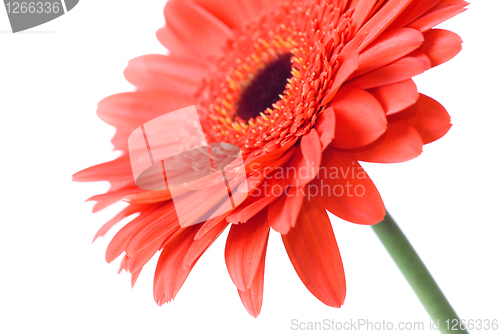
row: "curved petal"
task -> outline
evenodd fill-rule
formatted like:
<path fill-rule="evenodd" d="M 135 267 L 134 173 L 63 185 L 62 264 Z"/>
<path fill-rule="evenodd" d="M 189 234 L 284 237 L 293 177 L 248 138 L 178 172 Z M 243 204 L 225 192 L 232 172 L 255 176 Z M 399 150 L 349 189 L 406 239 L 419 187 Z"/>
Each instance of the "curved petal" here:
<path fill-rule="evenodd" d="M 462 39 L 456 34 L 448 30 L 436 29 L 432 29 L 424 32 L 425 42 L 419 50 L 428 56 L 431 62 L 431 66 L 434 67 L 446 62 L 456 56 L 462 49 Z"/>
<path fill-rule="evenodd" d="M 360 54 L 359 61 L 359 68 L 353 73 L 352 78 L 372 71 L 387 65 L 401 58 L 420 47 L 424 41 L 424 36 L 418 30 L 407 28 L 400 28 L 385 32 L 381 35 L 367 48 Z"/>
<path fill-rule="evenodd" d="M 128 155 L 124 155 L 114 160 L 90 167 L 74 174 L 72 180 L 78 182 L 112 181 L 129 181 L 134 182 L 129 156 Z"/>
<path fill-rule="evenodd" d="M 407 26 L 408 24 L 422 16 L 426 13 L 432 8 L 436 6 L 436 5 L 443 0 L 420 0 L 416 1 L 413 1 L 395 21 L 391 25 L 388 29 L 395 28 L 399 28 Z"/>
<path fill-rule="evenodd" d="M 289 187 L 280 198 L 270 204 L 268 210 L 268 218 L 269 226 L 281 234 L 287 234 L 295 225 L 303 202 L 304 196 L 303 188 Z"/>
<path fill-rule="evenodd" d="M 204 55 L 199 52 L 188 45 L 175 34 L 172 30 L 167 21 L 165 26 L 156 31 L 156 36 L 160 43 L 168 50 L 171 55 L 180 56 L 192 59 L 203 59 Z"/>
<path fill-rule="evenodd" d="M 379 35 L 383 33 L 386 29 L 404 10 L 413 0 L 401 0 L 399 1 L 388 1 L 377 13 L 367 20 L 367 21 L 356 34 L 356 36 L 346 45 L 345 50 L 346 53 L 350 53 L 353 49 L 360 52 L 373 42 Z M 361 7 L 359 4 L 364 5 L 368 1 L 358 1 L 357 7 Z"/>
<path fill-rule="evenodd" d="M 193 104 L 188 98 L 178 94 L 167 94 L 163 91 L 137 91 L 135 92 L 122 93 L 109 96 L 99 102 L 97 112 L 98 117 L 105 122 L 116 127 L 121 131 L 126 131 L 128 136 L 134 130 L 143 124 L 157 117 Z"/>
<path fill-rule="evenodd" d="M 422 152 L 424 142 L 418 132 L 404 120 L 393 122 L 389 122 L 388 128 L 385 134 L 375 142 L 365 147 L 354 150 L 351 151 L 356 159 L 361 161 L 383 163 L 394 163 L 407 161 L 418 157 Z"/>
<path fill-rule="evenodd" d="M 164 202 L 172 199 L 172 194 L 168 189 L 164 191 L 160 190 L 150 191 L 144 191 L 140 193 L 134 195 L 130 195 L 123 197 L 123 200 L 129 203 L 134 204 L 142 204 L 155 203 Z"/>
<path fill-rule="evenodd" d="M 339 307 L 343 304 L 346 292 L 345 278 L 342 261 L 335 237 L 326 211 L 313 198 L 309 201 L 304 199 L 296 225 L 288 234 L 282 236 L 283 242 L 289 257 L 299 277 L 311 293 L 328 306 Z"/>
<path fill-rule="evenodd" d="M 342 64 L 339 68 L 334 80 L 332 87 L 330 89 L 325 95 L 321 102 L 321 106 L 325 106 L 333 100 L 339 90 L 352 74 L 358 68 L 359 62 L 359 55 L 356 51 L 351 53 L 345 53 L 343 56 L 347 58 L 342 62 Z"/>
<path fill-rule="evenodd" d="M 241 29 L 260 14 L 258 11 L 264 9 L 258 5 L 260 5 L 259 1 L 251 0 L 194 0 L 200 5 L 215 16 L 229 27 L 233 29 Z"/>
<path fill-rule="evenodd" d="M 256 156 L 252 153 L 246 158 L 245 163 L 245 168 L 247 173 L 260 170 L 274 163 L 279 159 L 286 156 L 291 150 L 291 149 L 296 142 L 297 137 L 283 146 L 273 151 L 269 152 Z"/>
<path fill-rule="evenodd" d="M 191 266 L 208 248 L 218 237 L 226 228 L 230 224 L 223 220 L 217 224 L 207 232 L 197 239 L 196 236 L 194 241 L 187 252 L 182 264 L 184 268 L 185 267 Z"/>
<path fill-rule="evenodd" d="M 161 207 L 162 215 L 152 221 L 145 227 L 138 231 L 132 236 L 130 238 L 125 249 L 127 255 L 131 256 L 145 248 L 151 244 L 156 242 L 159 240 L 164 240 L 175 233 L 179 227 L 179 223 L 174 205 L 171 200 Z"/>
<path fill-rule="evenodd" d="M 132 273 L 136 272 L 140 272 L 146 263 L 160 250 L 164 240 L 158 240 L 155 242 L 150 244 L 146 247 L 130 256 L 127 255 L 128 260 L 124 268 L 126 270 Z"/>
<path fill-rule="evenodd" d="M 325 151 L 323 158 L 323 165 L 318 178 L 313 181 L 309 186 L 309 194 L 314 195 L 318 202 L 331 213 L 345 220 L 359 224 L 375 224 L 381 221 L 385 215 L 385 208 L 381 196 L 372 181 L 350 152 L 337 150 L 330 148 Z"/>
<path fill-rule="evenodd" d="M 154 296 L 156 303 L 160 306 L 167 302 L 173 300 L 188 276 L 194 265 L 187 267 L 183 267 L 182 263 L 186 253 L 194 240 L 194 236 L 202 224 L 197 224 L 180 230 L 173 236 L 169 239 L 159 257 L 155 273 L 153 289 Z"/>
<path fill-rule="evenodd" d="M 128 243 L 133 235 L 144 228 L 153 221 L 161 215 L 161 206 L 155 205 L 148 208 L 141 212 L 141 214 L 126 225 L 115 235 L 109 244 L 106 251 L 105 258 L 108 263 L 113 261 L 124 252 Z"/>
<path fill-rule="evenodd" d="M 95 235 L 93 241 L 94 242 L 97 238 L 105 235 L 112 227 L 125 218 L 141 211 L 145 207 L 138 205 L 130 205 L 121 211 L 114 217 L 101 227 Z"/>
<path fill-rule="evenodd" d="M 270 195 L 261 198 L 258 200 L 249 204 L 244 204 L 240 205 L 237 209 L 227 216 L 226 221 L 232 224 L 236 224 L 245 223 L 252 218 L 276 199 L 275 196 Z"/>
<path fill-rule="evenodd" d="M 197 90 L 200 83 L 206 74 L 206 70 L 181 57 L 172 56 L 156 55 L 152 54 L 138 57 L 129 61 L 128 66 L 124 72 L 125 78 L 132 84 L 143 89 L 150 89 L 165 90 L 185 94 L 192 94 Z"/>
<path fill-rule="evenodd" d="M 401 111 L 413 105 L 419 99 L 419 94 L 416 86 L 413 80 L 409 79 L 404 81 L 374 88 L 368 91 L 371 94 L 377 99 L 384 109 L 386 115 L 391 115 Z"/>
<path fill-rule="evenodd" d="M 269 226 L 267 222 L 267 210 L 263 210 L 245 224 L 232 225 L 226 241 L 225 253 L 226 265 L 230 276 L 236 287 L 240 290 L 244 291 L 251 286 L 253 280 L 258 270 L 259 265 L 267 244 L 269 233 Z"/>
<path fill-rule="evenodd" d="M 296 150 L 294 155 L 290 161 L 288 168 L 294 172 L 294 178 L 290 180 L 290 184 L 296 187 L 302 186 L 308 183 L 315 178 L 321 165 L 322 148 L 320 139 L 317 131 L 313 128 L 307 135 L 302 137 L 300 143 L 300 147 Z"/>
<path fill-rule="evenodd" d="M 329 145 L 335 136 L 335 114 L 333 108 L 329 107 L 319 114 L 315 124 L 315 128 L 320 138 L 323 151 Z"/>
<path fill-rule="evenodd" d="M 207 58 L 216 56 L 222 53 L 223 47 L 228 40 L 233 37 L 233 32 L 228 26 L 212 13 L 192 0 L 171 0 L 166 4 L 164 14 L 167 22 L 172 31 L 177 37 L 191 48 L 196 50 Z"/>
<path fill-rule="evenodd" d="M 465 6 L 469 4 L 468 2 L 461 0 L 444 0 L 430 10 L 423 16 L 409 24 L 408 27 L 413 28 L 419 30 L 423 32 L 428 30 L 441 23 L 453 17 L 466 10 Z"/>
<path fill-rule="evenodd" d="M 372 10 L 378 0 L 352 0 L 351 3 L 350 8 L 353 8 L 354 10 L 352 17 L 352 22 L 351 24 L 353 33 L 357 32 L 359 29 L 365 22 L 369 18 L 369 14 L 373 11 Z"/>
<path fill-rule="evenodd" d="M 242 302 L 244 306 L 247 311 L 251 316 L 256 317 L 260 314 L 261 309 L 263 300 L 264 277 L 265 265 L 265 259 L 267 246 L 267 242 L 258 265 L 257 271 L 255 276 L 250 286 L 244 291 L 238 289 L 238 293 Z"/>
<path fill-rule="evenodd" d="M 416 104 L 404 111 L 390 117 L 394 120 L 404 119 L 414 128 L 418 131 L 423 140 L 424 144 L 430 143 L 444 136 L 449 130 L 451 128 L 450 117 L 445 108 L 437 101 L 421 93 L 420 96 Z"/>
<path fill-rule="evenodd" d="M 338 148 L 346 149 L 360 147 L 364 146 L 374 141 L 382 135 L 386 131 L 387 121 L 384 110 L 376 98 L 369 93 L 359 88 L 344 88 L 339 91 L 337 95 L 330 105 L 334 109 L 336 122 L 335 137 L 332 141 L 331 146 Z"/>
<path fill-rule="evenodd" d="M 409 55 L 386 66 L 349 81 L 346 83 L 346 87 L 358 87 L 362 89 L 368 89 L 391 84 L 407 80 L 431 68 L 431 64 L 429 58 L 424 54 L 418 51 L 414 51 Z"/>
<path fill-rule="evenodd" d="M 102 210 L 119 201 L 119 199 L 115 198 L 110 198 L 108 199 L 100 200 L 95 203 L 92 209 L 92 213 L 96 213 Z M 111 186 L 110 191 L 113 191 L 113 187 L 112 188 Z"/>
<path fill-rule="evenodd" d="M 128 187 L 114 191 L 109 191 L 105 193 L 101 194 L 95 195 L 87 199 L 86 202 L 91 201 L 99 201 L 111 199 L 115 200 L 119 200 L 123 198 L 128 195 L 135 195 L 140 193 L 144 191 L 134 185 L 133 187 Z"/>
<path fill-rule="evenodd" d="M 231 213 L 226 218 L 227 222 L 234 224 L 245 223 L 261 211 L 263 210 L 281 195 L 288 185 L 288 179 L 283 175 L 278 177 L 276 172 L 267 176 L 264 181 L 250 196 L 250 197 L 241 204 Z"/>

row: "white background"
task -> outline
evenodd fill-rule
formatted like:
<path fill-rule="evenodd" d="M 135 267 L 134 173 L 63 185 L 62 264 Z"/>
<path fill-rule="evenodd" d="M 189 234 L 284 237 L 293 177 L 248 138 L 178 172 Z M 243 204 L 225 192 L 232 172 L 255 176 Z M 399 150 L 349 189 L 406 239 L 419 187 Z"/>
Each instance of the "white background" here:
<path fill-rule="evenodd" d="M 120 204 L 97 214 L 91 214 L 91 203 L 83 203 L 89 196 L 107 191 L 107 184 L 84 184 L 71 182 L 71 175 L 84 168 L 117 157 L 109 141 L 115 131 L 95 116 L 96 103 L 108 95 L 133 89 L 121 75 L 128 60 L 142 54 L 166 52 L 155 37 L 155 31 L 164 24 L 163 11 L 165 0 L 133 1 L 116 0 L 96 1 L 86 0 L 60 19 L 18 34 L 11 34 L 5 10 L 0 6 L 0 71 L 1 153 L 0 312 L 0 333 L 194 333 L 215 332 L 224 333 L 291 332 L 291 321 L 356 320 L 425 322 L 428 334 L 429 317 L 371 229 L 331 218 L 346 269 L 347 297 L 342 309 L 328 308 L 309 293 L 293 270 L 278 234 L 271 233 L 266 265 L 264 303 L 261 316 L 255 320 L 247 314 L 227 273 L 223 256 L 225 233 L 198 262 L 174 302 L 160 307 L 155 305 L 152 294 L 154 263 L 147 264 L 134 290 L 130 288 L 129 274 L 117 275 L 118 261 L 109 265 L 104 260 L 105 249 L 114 232 L 91 245 L 94 233 L 124 205 Z M 471 9 L 441 26 L 459 33 L 464 41 L 464 50 L 455 59 L 416 78 L 420 91 L 434 97 L 448 109 L 454 125 L 446 137 L 425 147 L 423 156 L 407 163 L 391 165 L 366 165 L 389 209 L 411 241 L 460 316 L 465 319 L 500 319 L 499 224 L 500 177 L 498 173 L 500 106 L 498 19 L 500 2 L 493 0 L 471 0 Z"/>

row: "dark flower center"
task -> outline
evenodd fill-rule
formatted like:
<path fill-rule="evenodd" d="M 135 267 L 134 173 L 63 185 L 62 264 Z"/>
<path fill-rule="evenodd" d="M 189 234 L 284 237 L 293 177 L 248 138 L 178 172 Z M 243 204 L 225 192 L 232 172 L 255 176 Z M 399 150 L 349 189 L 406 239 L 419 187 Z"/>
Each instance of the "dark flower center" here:
<path fill-rule="evenodd" d="M 259 72 L 242 93 L 240 98 L 235 107 L 237 116 L 246 121 L 250 119 L 258 116 L 268 108 L 272 108 L 272 105 L 280 99 L 280 95 L 285 91 L 288 79 L 292 77 L 292 68 L 291 53 L 287 53 L 282 55 L 272 62 L 268 64 L 263 70 Z"/>

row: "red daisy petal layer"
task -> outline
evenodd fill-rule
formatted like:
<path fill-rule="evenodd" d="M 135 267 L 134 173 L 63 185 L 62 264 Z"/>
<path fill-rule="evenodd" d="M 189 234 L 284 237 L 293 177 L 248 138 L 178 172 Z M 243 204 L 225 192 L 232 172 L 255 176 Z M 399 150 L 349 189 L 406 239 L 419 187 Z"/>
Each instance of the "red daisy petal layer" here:
<path fill-rule="evenodd" d="M 431 63 L 428 57 L 423 52 L 415 51 L 409 55 L 386 66 L 361 76 L 353 80 L 349 81 L 346 85 L 346 87 L 358 87 L 362 89 L 368 89 L 399 82 L 410 79 L 415 76 L 420 74 L 431 68 Z"/>
<path fill-rule="evenodd" d="M 434 67 L 446 62 L 455 57 L 462 49 L 462 39 L 456 34 L 450 31 L 439 29 L 432 29 L 424 32 L 425 42 L 420 49 L 420 51 L 426 54 L 429 58 L 431 62 L 431 66 Z"/>
<path fill-rule="evenodd" d="M 201 225 L 197 225 L 188 227 L 180 230 L 168 240 L 164 247 L 158 260 L 154 279 L 153 292 L 156 303 L 160 306 L 174 299 L 193 267 L 193 266 L 185 267 L 181 266 L 186 253 L 194 241 L 194 237 Z"/>
<path fill-rule="evenodd" d="M 420 96 L 416 104 L 401 112 L 390 117 L 394 120 L 403 119 L 418 131 L 423 140 L 424 144 L 430 143 L 440 138 L 446 134 L 452 126 L 450 122 L 450 116 L 444 107 L 437 101 L 421 93 Z"/>
<path fill-rule="evenodd" d="M 403 110 L 411 106 L 418 100 L 419 94 L 416 86 L 413 80 L 409 79 L 408 80 L 374 88 L 367 91 L 376 98 L 382 106 L 386 114 L 387 115 L 391 115 Z"/>
<path fill-rule="evenodd" d="M 234 36 L 233 31 L 213 13 L 193 1 L 171 0 L 166 4 L 164 13 L 168 26 L 175 35 L 192 49 L 207 57 L 214 57 L 220 55 L 225 44 L 228 40 Z"/>
<path fill-rule="evenodd" d="M 301 188 L 292 187 L 288 189 L 280 198 L 269 205 L 268 214 L 268 221 L 271 228 L 282 234 L 286 234 L 295 226 L 304 198 L 303 192 Z"/>
<path fill-rule="evenodd" d="M 362 148 L 351 151 L 356 159 L 361 161 L 383 163 L 394 163 L 407 161 L 418 157 L 422 152 L 424 142 L 418 131 L 416 130 L 404 120 L 398 120 L 400 121 L 390 122 L 387 130 L 382 137 L 373 143 Z"/>
<path fill-rule="evenodd" d="M 248 313 L 253 317 L 257 317 L 260 313 L 262 307 L 263 297 L 264 282 L 265 260 L 267 245 L 266 244 L 259 262 L 255 276 L 252 281 L 251 285 L 247 289 L 243 291 L 238 289 L 238 293 L 243 304 Z"/>
<path fill-rule="evenodd" d="M 290 230 L 288 234 L 282 236 L 283 242 L 289 257 L 298 275 L 309 291 L 321 301 L 327 305 L 334 307 L 340 307 L 344 302 L 346 291 L 345 279 L 342 261 L 334 234 L 327 214 L 324 208 L 317 202 L 313 199 L 309 200 L 305 199 L 297 220 L 296 226 Z"/>
<path fill-rule="evenodd" d="M 330 105 L 335 110 L 336 128 L 335 138 L 332 141 L 331 146 L 344 149 L 361 147 L 370 144 L 383 134 L 386 130 L 387 126 L 387 121 L 384 110 L 376 98 L 369 93 L 359 88 L 346 88 L 340 90 L 335 98 Z"/>
<path fill-rule="evenodd" d="M 228 235 L 225 250 L 225 258 L 228 271 L 233 282 L 238 289 L 244 291 L 251 286 L 253 280 L 259 268 L 259 265 L 266 248 L 269 234 L 269 226 L 267 222 L 267 210 L 262 210 L 253 218 L 244 224 L 232 225 Z"/>
<path fill-rule="evenodd" d="M 381 197 L 377 189 L 362 167 L 350 152 L 329 148 L 324 152 L 322 169 L 319 174 L 319 178 L 314 180 L 311 184 L 314 188 L 310 193 L 314 191 L 317 201 L 330 212 L 338 217 L 348 221 L 360 224 L 375 224 L 381 221 L 385 215 L 385 208 Z"/>

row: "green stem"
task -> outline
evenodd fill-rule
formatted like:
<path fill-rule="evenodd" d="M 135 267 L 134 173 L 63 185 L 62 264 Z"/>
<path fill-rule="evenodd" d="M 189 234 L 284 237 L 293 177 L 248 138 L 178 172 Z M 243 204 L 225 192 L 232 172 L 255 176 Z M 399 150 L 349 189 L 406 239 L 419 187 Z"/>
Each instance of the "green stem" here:
<path fill-rule="evenodd" d="M 372 226 L 375 232 L 393 259 L 434 322 L 435 323 L 439 322 L 439 329 L 441 333 L 468 333 L 466 329 L 461 328 L 460 319 L 457 315 L 418 255 L 410 243 L 389 213 L 387 212 L 383 221 L 377 224 Z"/>

